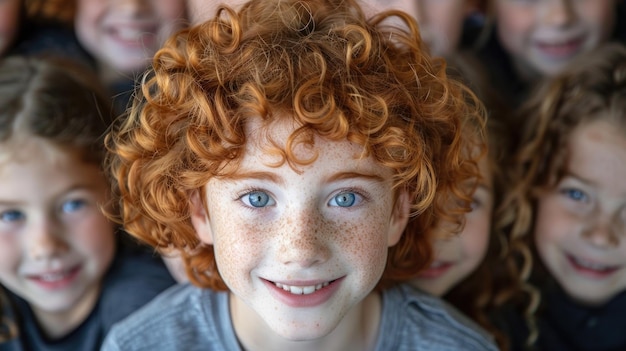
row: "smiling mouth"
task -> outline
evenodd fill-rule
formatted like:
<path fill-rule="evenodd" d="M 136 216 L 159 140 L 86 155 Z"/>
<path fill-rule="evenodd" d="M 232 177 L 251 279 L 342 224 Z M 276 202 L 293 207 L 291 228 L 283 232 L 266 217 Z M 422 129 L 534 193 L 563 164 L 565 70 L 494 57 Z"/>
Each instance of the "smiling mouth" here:
<path fill-rule="evenodd" d="M 577 267 L 584 269 L 601 273 L 607 273 L 615 271 L 620 268 L 617 266 L 610 266 L 588 261 L 572 256 L 568 256 L 569 260 Z"/>
<path fill-rule="evenodd" d="M 291 293 L 295 295 L 306 295 L 311 294 L 329 285 L 332 281 L 326 282 L 314 285 L 306 286 L 295 286 L 278 283 L 274 282 L 273 284 L 277 287 Z"/>

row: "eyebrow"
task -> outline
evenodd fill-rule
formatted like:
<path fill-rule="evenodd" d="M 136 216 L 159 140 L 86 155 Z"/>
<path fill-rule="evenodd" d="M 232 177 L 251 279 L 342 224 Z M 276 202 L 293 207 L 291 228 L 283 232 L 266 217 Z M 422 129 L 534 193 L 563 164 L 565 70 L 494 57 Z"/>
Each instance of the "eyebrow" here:
<path fill-rule="evenodd" d="M 379 182 L 385 182 L 386 180 L 385 178 L 379 175 L 375 174 L 370 174 L 355 172 L 342 172 L 333 175 L 326 179 L 327 182 L 331 182 L 343 180 L 348 179 L 360 178 L 364 178 L 368 180 Z"/>
<path fill-rule="evenodd" d="M 284 180 L 279 176 L 275 174 L 268 172 L 237 172 L 226 177 L 233 180 L 248 179 L 267 180 L 275 183 L 280 185 L 284 185 Z M 371 181 L 384 182 L 385 178 L 379 175 L 375 174 L 371 174 L 355 172 L 343 172 L 334 174 L 329 177 L 324 181 L 328 182 L 332 182 L 349 179 L 360 178 L 364 178 Z"/>
<path fill-rule="evenodd" d="M 567 170 L 562 178 L 562 179 L 568 177 L 575 178 L 576 180 L 581 182 L 587 185 L 592 185 L 596 184 L 592 181 L 581 176 L 570 170 Z"/>
<path fill-rule="evenodd" d="M 285 184 L 284 183 L 283 179 L 275 174 L 268 172 L 262 172 L 256 171 L 254 172 L 237 172 L 229 175 L 224 178 L 235 180 L 248 179 L 267 180 L 275 183 L 281 185 Z"/>

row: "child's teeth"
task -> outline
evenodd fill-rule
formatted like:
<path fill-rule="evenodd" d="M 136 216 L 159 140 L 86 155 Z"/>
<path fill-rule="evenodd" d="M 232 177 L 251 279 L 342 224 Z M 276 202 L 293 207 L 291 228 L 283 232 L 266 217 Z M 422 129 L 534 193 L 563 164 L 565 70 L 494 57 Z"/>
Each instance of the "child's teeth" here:
<path fill-rule="evenodd" d="M 66 275 L 65 273 L 53 273 L 55 274 L 49 273 L 51 274 L 45 274 L 41 275 L 41 278 L 42 280 L 50 282 L 59 280 L 63 279 Z"/>
<path fill-rule="evenodd" d="M 326 286 L 328 286 L 329 282 L 325 282 L 325 283 L 309 286 L 291 286 L 279 283 L 274 283 L 277 287 L 296 295 L 305 295 L 310 294 Z"/>

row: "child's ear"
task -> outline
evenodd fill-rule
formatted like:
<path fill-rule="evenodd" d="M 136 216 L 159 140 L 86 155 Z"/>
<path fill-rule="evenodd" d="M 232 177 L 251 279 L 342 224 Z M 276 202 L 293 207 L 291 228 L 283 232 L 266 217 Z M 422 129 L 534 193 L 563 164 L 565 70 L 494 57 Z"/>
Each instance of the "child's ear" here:
<path fill-rule="evenodd" d="M 407 190 L 401 191 L 395 204 L 394 209 L 391 216 L 388 237 L 388 245 L 389 247 L 393 246 L 398 243 L 404 231 L 409 219 L 410 215 L 410 207 L 409 195 Z"/>
<path fill-rule="evenodd" d="M 213 239 L 212 232 L 208 215 L 200 195 L 201 192 L 199 190 L 195 190 L 191 193 L 190 200 L 190 217 L 192 225 L 195 229 L 196 233 L 201 241 L 207 244 L 213 244 Z"/>

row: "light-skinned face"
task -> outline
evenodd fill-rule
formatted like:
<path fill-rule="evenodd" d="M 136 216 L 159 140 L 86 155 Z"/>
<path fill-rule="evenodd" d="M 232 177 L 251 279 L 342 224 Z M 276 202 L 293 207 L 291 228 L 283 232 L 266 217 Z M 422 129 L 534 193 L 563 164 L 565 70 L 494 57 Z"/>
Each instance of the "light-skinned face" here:
<path fill-rule="evenodd" d="M 99 296 L 102 278 L 111 263 L 114 252 L 114 227 L 101 212 L 100 207 L 107 199 L 108 185 L 98 166 L 81 162 L 75 154 L 61 150 L 46 141 L 30 141 L 17 152 L 0 149 L 0 222 L 0 283 L 29 303 L 40 325 L 49 337 L 61 336 L 72 330 L 87 317 L 95 305 Z"/>
<path fill-rule="evenodd" d="M 251 342 L 278 350 L 276 340 L 295 342 L 301 346 L 338 337 L 349 343 L 336 349 L 346 349 L 360 331 L 367 340 L 377 333 L 379 297 L 371 292 L 382 275 L 386 262 L 388 247 L 397 243 L 407 222 L 409 210 L 407 196 L 403 193 L 395 204 L 390 179 L 393 171 L 375 162 L 371 157 L 359 159 L 363 148 L 347 141 L 331 141 L 315 138 L 315 149 L 319 155 L 315 162 L 296 171 L 286 164 L 276 167 L 277 158 L 268 154 L 262 125 L 257 117 L 247 124 L 248 143 L 241 163 L 233 177 L 211 179 L 206 187 L 207 218 L 197 197 L 193 201 L 192 222 L 201 240 L 213 245 L 220 274 L 231 291 L 231 311 L 234 327 L 243 345 Z M 281 119 L 269 126 L 269 136 L 282 143 L 294 129 L 290 120 Z M 314 155 L 311 149 L 297 147 L 296 154 L 301 158 L 309 158 Z"/>
<path fill-rule="evenodd" d="M 572 134 L 568 144 L 570 155 L 565 174 L 554 189 L 549 190 L 538 198 L 535 228 L 535 240 L 539 256 L 551 274 L 568 295 L 583 304 L 594 305 L 603 304 L 626 289 L 626 139 L 623 129 L 600 120 L 578 127 Z"/>
<path fill-rule="evenodd" d="M 109 76 L 126 75 L 142 72 L 148 64 L 150 60 L 168 37 L 186 24 L 186 5 L 184 0 L 78 0 L 75 22 L 76 33 L 81 43 L 98 62 L 101 70 L 111 70 Z"/>
<path fill-rule="evenodd" d="M 19 31 L 20 10 L 22 5 L 22 0 L 0 0 L 0 55 L 4 54 L 15 40 Z"/>
<path fill-rule="evenodd" d="M 361 0 L 363 8 L 367 14 L 371 15 L 381 11 L 394 9 L 401 10 L 413 16 L 417 21 L 419 25 L 422 38 L 430 49 L 432 54 L 438 56 L 451 54 L 455 51 L 459 44 L 461 37 L 463 26 L 463 22 L 469 10 L 468 1 L 463 0 Z"/>
<path fill-rule="evenodd" d="M 591 51 L 607 40 L 611 34 L 615 24 L 616 0 L 493 0 L 495 4 L 498 37 L 504 48 L 512 57 L 517 70 L 524 79 L 533 79 L 539 76 L 552 76 L 563 70 L 565 66 L 582 53 Z"/>
<path fill-rule="evenodd" d="M 493 207 L 493 195 L 491 174 L 486 157 L 483 157 L 479 164 L 482 180 L 473 196 L 472 209 L 465 217 L 466 221 L 464 229 L 461 233 L 451 235 L 449 225 L 443 224 L 438 227 L 435 234 L 442 238 L 434 241 L 435 256 L 431 265 L 426 269 L 413 281 L 413 285 L 422 290 L 437 296 L 444 295 L 472 273 L 483 260 L 487 252 L 489 240 Z"/>

